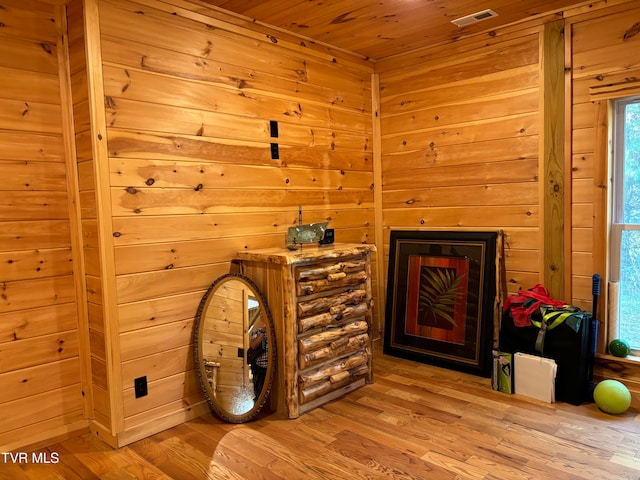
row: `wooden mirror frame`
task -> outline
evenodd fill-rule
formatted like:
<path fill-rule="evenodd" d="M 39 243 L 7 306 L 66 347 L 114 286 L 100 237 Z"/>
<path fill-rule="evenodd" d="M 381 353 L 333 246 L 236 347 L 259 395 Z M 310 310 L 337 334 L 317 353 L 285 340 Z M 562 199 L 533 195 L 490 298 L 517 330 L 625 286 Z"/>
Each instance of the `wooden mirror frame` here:
<path fill-rule="evenodd" d="M 218 278 L 212 283 L 203 297 L 198 308 L 195 319 L 194 340 L 194 348 L 196 367 L 203 392 L 212 410 L 222 419 L 231 423 L 244 423 L 255 417 L 264 406 L 270 394 L 276 363 L 276 341 L 273 321 L 269 307 L 264 296 L 255 283 L 247 276 L 236 273 L 228 273 Z M 204 359 L 204 341 L 214 342 L 205 338 L 205 330 L 215 330 L 207 329 L 206 314 L 216 294 L 227 284 L 232 281 L 239 282 L 257 301 L 263 316 L 267 337 L 267 346 L 268 364 L 265 381 L 262 390 L 250 409 L 245 411 L 235 412 L 231 410 L 232 405 L 224 405 L 218 398 L 218 385 L 213 389 L 210 381 L 215 382 L 218 372 L 217 368 L 221 368 L 220 362 L 235 363 L 241 362 L 241 369 L 239 373 L 244 381 L 242 387 L 245 394 L 247 387 L 244 380 L 249 378 L 250 367 L 247 363 L 246 356 L 248 345 L 248 306 L 244 300 L 241 332 L 232 332 L 232 334 L 242 337 L 242 347 L 228 343 L 220 343 L 212 359 Z M 227 326 L 238 322 L 231 322 L 226 316 L 219 319 Z M 207 360 L 213 364 L 211 378 L 207 371 Z M 243 293 L 243 299 L 247 297 Z"/>

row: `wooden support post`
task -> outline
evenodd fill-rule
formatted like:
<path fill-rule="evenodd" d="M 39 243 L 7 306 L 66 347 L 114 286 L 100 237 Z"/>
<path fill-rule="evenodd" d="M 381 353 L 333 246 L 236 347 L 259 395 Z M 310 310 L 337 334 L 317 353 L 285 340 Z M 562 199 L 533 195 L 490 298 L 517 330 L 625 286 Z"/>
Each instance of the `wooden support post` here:
<path fill-rule="evenodd" d="M 602 286 L 596 317 L 600 323 L 598 331 L 597 348 L 598 353 L 602 354 L 606 353 L 608 342 L 614 339 L 607 338 L 608 326 L 607 306 L 609 302 L 608 288 L 607 288 L 609 277 L 607 256 L 609 219 L 608 215 L 609 207 L 609 122 L 609 106 L 607 100 L 597 100 L 595 104 L 594 117 L 596 142 L 595 143 L 593 191 L 593 209 L 594 213 L 593 234 L 593 273 L 601 274 Z"/>
<path fill-rule="evenodd" d="M 56 7 L 56 23 L 58 27 L 58 46 L 57 50 L 60 82 L 61 108 L 65 154 L 65 163 L 68 199 L 71 240 L 78 323 L 81 377 L 84 400 L 84 412 L 86 418 L 91 418 L 93 397 L 91 383 L 91 372 L 89 334 L 89 325 L 87 299 L 87 290 L 85 276 L 85 264 L 83 252 L 82 223 L 80 208 L 76 144 L 75 143 L 71 83 L 69 65 L 67 7 L 61 5 Z"/>
<path fill-rule="evenodd" d="M 87 77 L 94 172 L 100 266 L 100 280 L 104 320 L 105 351 L 107 371 L 108 396 L 110 415 L 110 425 L 106 426 L 113 437 L 125 430 L 122 391 L 122 369 L 120 353 L 120 343 L 116 283 L 114 243 L 114 234 L 112 226 L 112 216 L 109 166 L 107 144 L 107 124 L 105 112 L 104 80 L 102 74 L 102 56 L 99 11 L 100 7 L 98 0 L 84 0 L 85 44 L 87 63 Z"/>
<path fill-rule="evenodd" d="M 553 297 L 564 300 L 565 290 L 564 286 L 565 276 L 565 205 L 565 184 L 570 183 L 570 179 L 565 179 L 565 159 L 564 152 L 565 128 L 564 43 L 564 19 L 545 24 L 542 42 L 543 108 L 544 125 L 542 143 L 541 173 L 540 177 L 543 209 L 544 213 L 541 228 L 543 236 L 543 282 Z"/>
<path fill-rule="evenodd" d="M 378 74 L 372 74 L 371 81 L 372 103 L 373 138 L 373 155 L 374 163 L 373 167 L 374 179 L 374 214 L 375 222 L 374 229 L 375 243 L 377 250 L 375 260 L 377 283 L 376 294 L 376 310 L 374 313 L 374 320 L 372 328 L 375 333 L 372 340 L 375 340 L 378 334 L 381 338 L 384 324 L 383 319 L 385 308 L 385 285 L 386 281 L 385 268 L 385 256 L 383 228 L 384 228 L 382 197 L 382 150 L 380 112 L 380 83 Z"/>

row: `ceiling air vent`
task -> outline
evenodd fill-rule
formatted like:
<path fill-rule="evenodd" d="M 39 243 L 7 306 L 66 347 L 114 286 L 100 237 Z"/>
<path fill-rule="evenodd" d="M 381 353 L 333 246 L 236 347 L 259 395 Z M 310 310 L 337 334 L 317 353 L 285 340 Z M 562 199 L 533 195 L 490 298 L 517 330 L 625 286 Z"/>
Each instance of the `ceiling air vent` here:
<path fill-rule="evenodd" d="M 491 9 L 488 9 L 469 15 L 451 21 L 459 27 L 463 27 L 486 19 L 498 16 L 498 14 Z"/>

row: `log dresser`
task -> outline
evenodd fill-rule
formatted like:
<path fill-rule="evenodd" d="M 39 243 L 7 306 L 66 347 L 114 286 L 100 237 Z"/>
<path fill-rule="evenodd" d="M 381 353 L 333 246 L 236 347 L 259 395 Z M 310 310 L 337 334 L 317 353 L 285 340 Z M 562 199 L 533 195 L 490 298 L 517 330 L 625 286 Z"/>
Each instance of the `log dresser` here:
<path fill-rule="evenodd" d="M 363 244 L 335 244 L 324 246 L 306 244 L 293 251 L 283 248 L 273 248 L 238 252 L 236 262 L 241 272 L 251 278 L 263 293 L 271 310 L 275 326 L 278 362 L 271 394 L 271 407 L 289 418 L 296 418 L 301 414 L 372 381 L 371 325 L 372 321 L 371 253 L 375 251 L 375 246 Z"/>

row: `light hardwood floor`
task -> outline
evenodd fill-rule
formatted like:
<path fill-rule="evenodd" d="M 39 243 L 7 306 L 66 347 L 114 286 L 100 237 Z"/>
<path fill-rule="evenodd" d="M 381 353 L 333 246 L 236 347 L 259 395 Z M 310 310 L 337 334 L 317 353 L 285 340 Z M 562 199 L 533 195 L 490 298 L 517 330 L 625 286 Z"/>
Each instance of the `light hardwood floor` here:
<path fill-rule="evenodd" d="M 114 451 L 88 434 L 63 441 L 38 451 L 60 458 L 58 463 L 45 465 L 0 463 L 0 478 L 13 480 L 78 479 L 128 480 L 133 479 L 431 479 L 531 479 L 536 480 L 583 479 L 640 479 L 640 418 L 635 406 L 621 416 L 606 415 L 593 404 L 577 406 L 560 403 L 550 405 L 521 397 L 492 392 L 490 380 L 375 353 L 375 382 L 291 421 L 272 414 L 261 415 L 258 420 L 242 425 L 226 424 L 208 415 Z"/>

